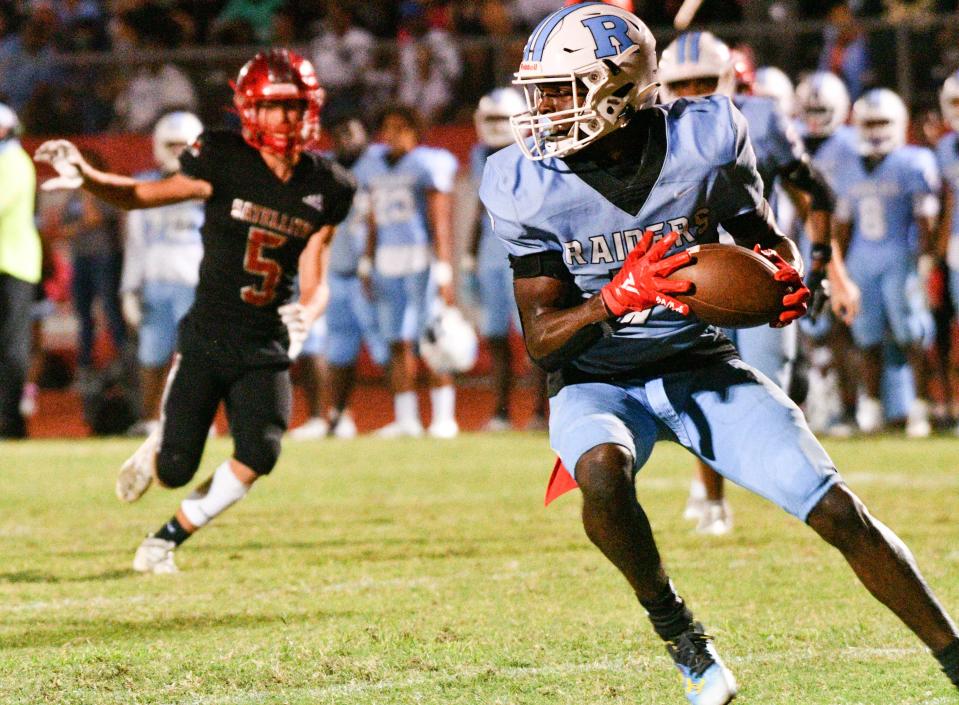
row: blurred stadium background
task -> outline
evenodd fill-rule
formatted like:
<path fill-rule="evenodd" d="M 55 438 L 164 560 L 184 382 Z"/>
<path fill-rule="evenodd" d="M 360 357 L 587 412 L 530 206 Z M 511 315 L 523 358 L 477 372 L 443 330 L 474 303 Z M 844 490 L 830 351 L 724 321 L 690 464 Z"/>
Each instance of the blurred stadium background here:
<path fill-rule="evenodd" d="M 468 152 L 476 140 L 471 118 L 480 96 L 509 82 L 528 32 L 560 0 L 416 0 L 363 2 L 256 0 L 9 0 L 0 4 L 0 95 L 20 116 L 28 151 L 48 136 L 68 136 L 102 155 L 111 168 L 127 175 L 152 166 L 149 134 L 161 114 L 180 108 L 196 111 L 207 127 L 235 126 L 229 83 L 242 63 L 262 46 L 292 45 L 313 61 L 327 93 L 324 122 L 355 114 L 372 124 L 379 109 L 392 101 L 417 106 L 431 123 L 424 142 L 451 150 L 461 162 L 456 195 L 456 241 L 461 247 L 475 221 L 475 186 L 468 173 Z M 959 17 L 955 0 L 706 0 L 694 18 L 693 29 L 709 29 L 732 45 L 751 46 L 758 65 L 779 66 L 794 79 L 814 69 L 831 69 L 843 78 L 853 99 L 871 86 L 892 86 L 912 109 L 912 140 L 929 145 L 940 135 L 936 96 L 943 79 L 959 66 Z M 57 309 L 44 320 L 39 344 L 49 365 L 34 375 L 44 388 L 65 390 L 42 394 L 29 428 L 33 436 L 86 433 L 77 396 L 70 387 L 77 328 L 69 297 L 69 242 L 57 237 L 54 213 L 63 205 L 62 195 L 40 194 L 37 219 L 61 285 L 51 282 Z M 460 380 L 464 395 L 457 407 L 465 429 L 477 427 L 491 413 L 483 382 L 490 366 L 485 352 L 474 370 Z M 680 0 L 625 0 L 652 28 L 662 49 L 676 34 L 671 24 Z M 365 358 L 359 372 L 370 393 L 357 413 L 361 431 L 378 425 L 382 373 Z M 116 354 L 105 334 L 98 336 L 96 366 L 107 366 Z M 526 363 L 520 342 L 514 338 L 515 360 L 522 370 Z M 293 426 L 302 418 L 302 400 L 298 400 Z M 529 406 L 520 394 L 519 414 Z M 460 301 L 476 317 L 471 301 Z"/>

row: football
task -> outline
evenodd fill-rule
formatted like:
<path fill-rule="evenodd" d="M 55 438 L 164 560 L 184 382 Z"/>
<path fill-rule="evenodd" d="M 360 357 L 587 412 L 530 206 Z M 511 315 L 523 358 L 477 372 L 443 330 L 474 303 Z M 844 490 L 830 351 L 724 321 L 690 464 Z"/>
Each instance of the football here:
<path fill-rule="evenodd" d="M 693 287 L 689 293 L 675 295 L 676 299 L 689 305 L 692 312 L 705 322 L 725 328 L 748 328 L 767 324 L 776 319 L 782 310 L 782 298 L 790 292 L 787 285 L 774 279 L 777 269 L 770 261 L 749 249 L 735 245 L 717 244 L 704 244 L 689 248 L 693 262 L 671 274 L 668 278 L 693 281 Z"/>

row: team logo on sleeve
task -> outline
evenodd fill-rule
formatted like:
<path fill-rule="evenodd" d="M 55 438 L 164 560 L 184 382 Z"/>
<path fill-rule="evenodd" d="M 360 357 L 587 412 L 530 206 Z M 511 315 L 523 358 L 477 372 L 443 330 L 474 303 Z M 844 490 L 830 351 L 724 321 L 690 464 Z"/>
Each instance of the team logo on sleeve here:
<path fill-rule="evenodd" d="M 305 196 L 302 200 L 308 206 L 318 211 L 323 211 L 323 203 L 324 201 L 323 194 L 319 193 Z"/>

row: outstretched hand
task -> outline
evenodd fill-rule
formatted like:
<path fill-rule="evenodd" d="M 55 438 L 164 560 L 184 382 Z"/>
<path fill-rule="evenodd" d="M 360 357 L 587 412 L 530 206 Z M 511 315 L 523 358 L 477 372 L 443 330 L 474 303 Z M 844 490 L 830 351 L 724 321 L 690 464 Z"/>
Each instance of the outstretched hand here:
<path fill-rule="evenodd" d="M 771 322 L 769 326 L 777 328 L 783 327 L 806 314 L 811 293 L 809 288 L 807 288 L 797 270 L 787 262 L 783 258 L 779 253 L 772 249 L 764 248 L 757 244 L 754 248 L 754 252 L 766 258 L 776 266 L 777 271 L 774 275 L 774 280 L 787 283 L 789 292 L 783 297 L 782 302 L 783 309 L 776 320 Z"/>
<path fill-rule="evenodd" d="M 83 185 L 83 178 L 81 170 L 86 164 L 78 148 L 71 141 L 58 139 L 45 141 L 34 153 L 34 159 L 38 162 L 48 163 L 57 171 L 58 176 L 42 183 L 41 190 L 48 191 L 62 189 L 73 190 Z"/>
<path fill-rule="evenodd" d="M 666 279 L 669 275 L 691 262 L 692 257 L 687 250 L 663 259 L 663 255 L 677 242 L 680 233 L 671 232 L 653 245 L 653 232 L 647 230 L 640 241 L 629 253 L 622 268 L 609 283 L 602 288 L 600 294 L 607 309 L 612 316 L 619 317 L 628 312 L 640 311 L 660 305 L 684 316 L 689 314 L 689 306 L 668 295 L 687 293 L 692 287 L 691 281 Z"/>

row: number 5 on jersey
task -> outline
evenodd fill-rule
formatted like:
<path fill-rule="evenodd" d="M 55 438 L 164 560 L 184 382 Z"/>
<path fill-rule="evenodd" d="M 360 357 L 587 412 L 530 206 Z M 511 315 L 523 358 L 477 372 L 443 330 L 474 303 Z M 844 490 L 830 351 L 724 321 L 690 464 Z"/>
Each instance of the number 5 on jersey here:
<path fill-rule="evenodd" d="M 265 306 L 271 303 L 276 295 L 276 288 L 283 273 L 281 265 L 276 261 L 264 255 L 264 250 L 278 248 L 284 245 L 288 238 L 286 236 L 256 227 L 251 227 L 248 232 L 248 239 L 243 263 L 245 271 L 262 278 L 262 282 L 256 285 L 248 285 L 241 288 L 241 297 L 244 302 L 256 306 Z"/>

